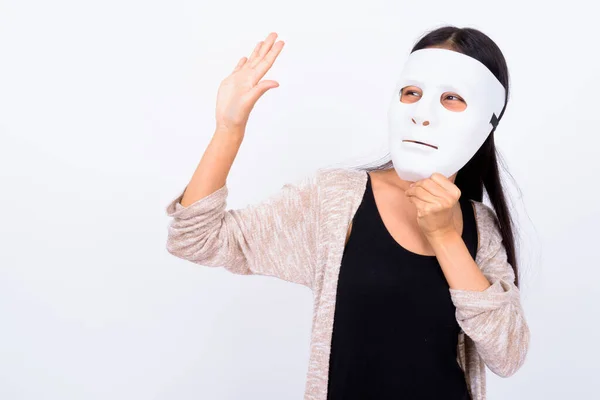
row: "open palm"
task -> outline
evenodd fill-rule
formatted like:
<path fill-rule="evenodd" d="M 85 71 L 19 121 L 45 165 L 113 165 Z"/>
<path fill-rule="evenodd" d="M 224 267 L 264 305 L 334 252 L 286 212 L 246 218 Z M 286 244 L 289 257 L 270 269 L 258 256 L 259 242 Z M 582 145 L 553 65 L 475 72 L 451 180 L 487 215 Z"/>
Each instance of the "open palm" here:
<path fill-rule="evenodd" d="M 241 128 L 245 127 L 250 113 L 259 98 L 268 90 L 279 86 L 278 82 L 271 80 L 261 80 L 271 67 L 284 46 L 284 41 L 275 42 L 278 34 L 271 32 L 265 40 L 258 43 L 249 58 L 242 57 L 231 74 L 221 82 L 217 94 L 216 117 L 217 126 L 228 129 Z"/>

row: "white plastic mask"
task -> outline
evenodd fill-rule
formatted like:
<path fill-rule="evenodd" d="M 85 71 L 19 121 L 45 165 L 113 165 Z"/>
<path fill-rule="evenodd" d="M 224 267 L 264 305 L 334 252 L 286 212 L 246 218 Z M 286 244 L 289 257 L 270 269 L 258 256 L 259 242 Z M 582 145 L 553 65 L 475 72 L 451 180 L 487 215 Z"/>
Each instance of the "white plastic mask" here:
<path fill-rule="evenodd" d="M 451 50 L 435 48 L 428 48 L 413 52 L 408 58 L 399 78 L 388 113 L 390 151 L 394 167 L 400 177 L 405 180 L 415 181 L 429 177 L 436 172 L 448 177 L 459 171 L 472 157 L 482 145 L 496 124 L 505 102 L 505 89 L 487 67 L 474 58 Z M 461 111 L 451 111 L 442 104 L 442 95 L 449 92 L 457 93 L 466 103 L 466 108 Z M 422 90 L 422 96 L 415 102 L 408 104 L 400 101 L 402 89 L 408 86 L 415 86 Z"/>

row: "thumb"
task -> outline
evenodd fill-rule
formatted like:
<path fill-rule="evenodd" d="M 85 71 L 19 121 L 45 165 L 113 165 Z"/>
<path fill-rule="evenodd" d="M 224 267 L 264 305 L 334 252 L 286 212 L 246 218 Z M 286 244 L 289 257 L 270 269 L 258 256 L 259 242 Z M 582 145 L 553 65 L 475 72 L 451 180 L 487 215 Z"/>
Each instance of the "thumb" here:
<path fill-rule="evenodd" d="M 273 88 L 275 88 L 279 86 L 279 82 L 272 80 L 264 80 L 262 81 L 261 81 L 255 86 L 251 89 L 251 96 L 255 101 L 259 98 L 267 91 Z"/>

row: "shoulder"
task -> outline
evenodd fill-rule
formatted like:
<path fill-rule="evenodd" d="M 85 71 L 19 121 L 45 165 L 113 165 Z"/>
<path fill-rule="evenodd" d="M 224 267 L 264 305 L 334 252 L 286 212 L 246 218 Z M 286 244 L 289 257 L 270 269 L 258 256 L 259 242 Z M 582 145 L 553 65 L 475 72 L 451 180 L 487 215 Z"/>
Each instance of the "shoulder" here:
<path fill-rule="evenodd" d="M 346 202 L 344 200 L 350 201 L 356 197 L 361 195 L 364 190 L 368 174 L 364 171 L 349 168 L 333 167 L 321 167 L 309 174 L 283 184 L 282 189 L 275 197 L 277 198 L 282 197 L 288 201 L 298 201 L 299 199 L 304 203 L 314 206 L 321 205 L 325 202 L 341 205 Z"/>
<path fill-rule="evenodd" d="M 493 209 L 489 206 L 479 201 L 471 200 L 474 207 L 477 227 L 478 234 L 479 238 L 480 250 L 484 250 L 496 246 L 502 242 L 502 237 L 500 232 L 498 219 Z"/>
<path fill-rule="evenodd" d="M 337 192 L 354 191 L 352 190 L 360 191 L 366 182 L 367 178 L 367 171 L 350 168 L 334 167 L 324 167 L 318 169 L 315 175 L 317 186 L 322 190 Z"/>
<path fill-rule="evenodd" d="M 366 171 L 352 168 L 344 167 L 323 167 L 318 169 L 316 175 L 324 181 L 330 182 L 342 179 L 353 180 L 360 180 L 366 178 Z"/>
<path fill-rule="evenodd" d="M 497 228 L 498 223 L 496 215 L 493 209 L 489 206 L 479 201 L 471 200 L 472 204 L 473 204 L 478 227 L 481 228 L 488 229 Z"/>

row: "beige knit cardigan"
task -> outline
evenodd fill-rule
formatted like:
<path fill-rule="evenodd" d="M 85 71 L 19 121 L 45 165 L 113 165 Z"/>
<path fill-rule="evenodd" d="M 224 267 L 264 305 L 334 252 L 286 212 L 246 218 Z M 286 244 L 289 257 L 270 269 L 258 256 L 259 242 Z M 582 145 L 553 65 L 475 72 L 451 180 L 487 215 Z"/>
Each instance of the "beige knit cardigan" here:
<path fill-rule="evenodd" d="M 186 207 L 180 203 L 184 190 L 165 209 L 171 218 L 168 228 L 167 251 L 176 256 L 204 266 L 223 267 L 232 273 L 244 275 L 254 274 L 271 276 L 307 286 L 312 290 L 314 301 L 309 365 L 304 396 L 304 400 L 326 400 L 329 361 L 338 277 L 348 227 L 362 199 L 366 187 L 367 171 L 347 168 L 322 168 L 315 173 L 293 183 L 285 184 L 280 191 L 261 202 L 241 209 L 226 209 L 227 184 L 209 195 Z M 484 400 L 486 396 L 485 365 L 498 376 L 507 377 L 515 373 L 524 362 L 529 344 L 530 333 L 520 301 L 520 291 L 514 284 L 515 276 L 507 258 L 494 212 L 481 202 L 474 201 L 480 246 L 475 261 L 492 286 L 483 291 L 448 289 L 456 310 L 456 318 L 461 328 L 458 343 L 458 362 L 464 372 L 472 400 Z"/>

